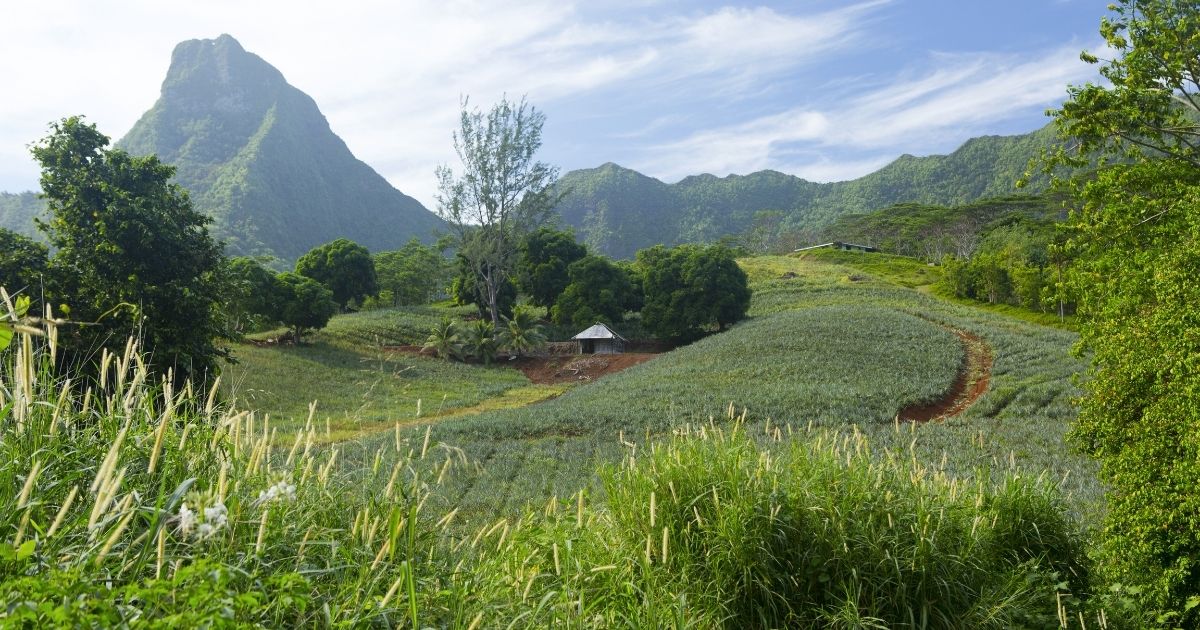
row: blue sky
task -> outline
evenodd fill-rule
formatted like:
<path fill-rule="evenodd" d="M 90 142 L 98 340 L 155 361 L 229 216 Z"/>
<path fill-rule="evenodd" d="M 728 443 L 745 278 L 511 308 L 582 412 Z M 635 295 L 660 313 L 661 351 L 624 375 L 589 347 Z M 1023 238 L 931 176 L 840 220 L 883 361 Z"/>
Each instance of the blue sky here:
<path fill-rule="evenodd" d="M 461 94 L 485 106 L 502 95 L 525 96 L 547 115 L 542 158 L 566 170 L 616 162 L 670 182 L 701 171 L 722 175 L 771 168 L 817 181 L 849 180 L 875 170 L 902 154 L 948 153 L 973 135 L 1026 133 L 1047 123 L 1043 111 L 1061 101 L 1067 84 L 1094 80 L 1096 69 L 1078 60 L 1080 49 L 1099 50 L 1097 28 L 1107 3 L 1081 0 L 893 0 L 730 3 L 640 0 L 577 3 L 545 0 L 417 2 L 305 2 L 212 0 L 205 2 L 47 0 L 0 8 L 0 75 L 7 96 L 0 98 L 0 191 L 35 188 L 38 173 L 24 146 L 43 135 L 49 120 L 84 113 L 112 137 L 120 137 L 155 100 L 175 42 L 228 33 L 282 71 L 291 83 L 311 95 L 352 150 L 400 189 L 431 205 L 436 164 L 454 164 L 450 140 Z"/>

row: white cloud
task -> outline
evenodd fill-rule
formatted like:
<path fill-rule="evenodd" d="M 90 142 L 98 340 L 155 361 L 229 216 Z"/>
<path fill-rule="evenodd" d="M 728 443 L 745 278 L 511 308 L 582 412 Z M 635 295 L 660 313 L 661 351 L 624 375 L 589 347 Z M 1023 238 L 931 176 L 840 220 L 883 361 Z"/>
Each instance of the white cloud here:
<path fill-rule="evenodd" d="M 1065 85 L 1092 79 L 1096 70 L 1078 59 L 1078 47 L 1068 46 L 1033 55 L 1018 56 L 982 53 L 933 55 L 933 67 L 909 73 L 887 83 L 861 86 L 859 95 L 842 102 L 811 104 L 706 131 L 649 148 L 644 158 L 632 165 L 668 182 L 703 171 L 721 175 L 770 168 L 791 172 L 819 181 L 856 178 L 878 168 L 900 154 L 939 144 L 948 137 L 959 142 L 1015 115 L 1028 113 L 1030 108 L 1056 106 L 1065 97 Z M 857 152 L 861 157 L 845 161 L 833 161 L 824 153 L 836 150 Z M 817 157 L 797 159 L 797 154 Z"/>
<path fill-rule="evenodd" d="M 168 3 L 155 0 L 119 0 L 99 4 L 80 0 L 49 0 L 8 5 L 0 25 L 0 72 L 10 97 L 0 101 L 0 189 L 36 184 L 36 167 L 25 156 L 24 144 L 44 135 L 48 121 L 82 112 L 114 138 L 122 136 L 155 99 L 174 45 L 181 40 L 230 33 L 246 47 L 280 69 L 292 84 L 311 95 L 352 150 L 406 192 L 428 204 L 432 200 L 434 165 L 453 159 L 449 141 L 461 94 L 484 106 L 503 95 L 527 95 L 539 108 L 586 93 L 693 94 L 697 99 L 736 98 L 761 89 L 774 76 L 820 60 L 824 54 L 858 42 L 874 10 L 887 2 L 867 2 L 811 15 L 787 15 L 768 8 L 727 8 L 646 18 L 633 11 L 620 12 L 633 17 L 590 18 L 575 4 L 550 0 L 522 0 L 502 3 L 468 0 L 435 3 L 400 3 L 378 0 L 351 3 L 219 0 L 200 3 Z"/>

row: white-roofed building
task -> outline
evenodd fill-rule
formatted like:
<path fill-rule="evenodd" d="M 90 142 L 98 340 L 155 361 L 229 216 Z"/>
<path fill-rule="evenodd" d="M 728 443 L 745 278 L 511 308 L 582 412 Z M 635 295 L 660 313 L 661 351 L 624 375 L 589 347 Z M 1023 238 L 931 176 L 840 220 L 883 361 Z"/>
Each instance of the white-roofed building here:
<path fill-rule="evenodd" d="M 579 342 L 579 349 L 581 354 L 616 354 L 623 353 L 626 339 L 621 336 L 602 323 L 597 323 L 577 334 L 572 339 Z"/>

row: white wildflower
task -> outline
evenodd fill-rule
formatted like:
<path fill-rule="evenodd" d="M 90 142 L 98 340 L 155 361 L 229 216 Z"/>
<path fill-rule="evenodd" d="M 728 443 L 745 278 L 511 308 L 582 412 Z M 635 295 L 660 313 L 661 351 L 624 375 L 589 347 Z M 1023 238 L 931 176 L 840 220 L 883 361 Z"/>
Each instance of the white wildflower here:
<path fill-rule="evenodd" d="M 213 505 L 204 509 L 205 523 L 210 525 L 214 528 L 213 531 L 220 529 L 226 526 L 228 522 L 227 514 L 227 510 L 223 503 L 218 502 Z"/>
<path fill-rule="evenodd" d="M 208 538 L 228 525 L 227 507 L 221 501 L 216 501 L 212 493 L 201 493 L 193 492 L 188 495 L 187 500 L 181 504 L 176 520 L 179 532 L 186 537 L 190 537 L 200 540 Z M 195 509 L 188 505 L 189 501 Z"/>
<path fill-rule="evenodd" d="M 189 534 L 196 523 L 197 518 L 195 512 L 188 508 L 187 503 L 182 503 L 178 515 L 178 528 L 185 536 Z"/>
<path fill-rule="evenodd" d="M 277 500 L 284 501 L 292 501 L 296 499 L 296 486 L 286 479 L 282 479 L 259 493 L 256 503 L 261 504 Z"/>

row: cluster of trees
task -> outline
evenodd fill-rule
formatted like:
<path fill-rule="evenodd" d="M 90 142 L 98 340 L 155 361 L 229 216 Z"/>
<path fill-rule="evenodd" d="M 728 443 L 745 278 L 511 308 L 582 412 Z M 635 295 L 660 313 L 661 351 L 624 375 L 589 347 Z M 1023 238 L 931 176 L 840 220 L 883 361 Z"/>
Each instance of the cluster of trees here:
<path fill-rule="evenodd" d="M 679 342 L 690 341 L 744 318 L 751 297 L 746 275 L 736 263 L 733 250 L 723 246 L 682 245 L 670 249 L 660 245 L 640 251 L 634 261 L 615 261 L 588 252 L 585 246 L 576 242 L 573 232 L 543 227 L 531 233 L 521 242 L 513 279 L 502 285 L 497 301 L 501 322 L 512 316 L 519 291 L 528 296 L 529 303 L 546 308 L 551 321 L 562 326 L 584 327 L 598 322 L 619 323 L 630 317 L 639 317 L 643 327 L 658 338 Z M 461 264 L 453 286 L 456 299 L 463 304 L 476 304 L 482 318 L 488 313 L 480 279 L 472 276 L 467 265 Z"/>
<path fill-rule="evenodd" d="M 161 374 L 171 373 L 179 383 L 188 378 L 201 382 L 217 373 L 217 360 L 229 352 L 216 344 L 225 327 L 219 306 L 222 288 L 220 245 L 211 238 L 207 228 L 209 219 L 194 210 L 186 191 L 170 181 L 175 170 L 152 156 L 139 157 L 111 147 L 109 138 L 77 116 L 51 124 L 51 133 L 31 148 L 42 169 L 40 180 L 50 219 L 39 224 L 53 250 L 11 232 L 0 230 L 0 283 L 12 292 L 21 291 L 34 300 L 34 313 L 51 304 L 78 324 L 59 331 L 60 358 L 87 372 L 104 350 L 119 351 L 133 334 L 151 358 L 151 368 Z"/>
<path fill-rule="evenodd" d="M 292 338 L 298 342 L 305 331 L 324 327 L 335 313 L 366 307 L 427 303 L 441 291 L 446 275 L 447 261 L 436 246 L 425 246 L 414 238 L 401 249 L 372 255 L 366 248 L 344 237 L 313 248 L 298 259 L 293 272 L 272 273 L 268 268 L 269 261 L 246 257 L 233 258 L 226 266 L 228 290 L 224 305 L 231 331 L 235 335 L 245 331 L 262 329 L 282 323 L 290 329 Z"/>
<path fill-rule="evenodd" d="M 1020 219 L 1030 219 L 1040 223 L 1066 218 L 1061 214 L 1061 199 L 1056 195 L 1011 196 L 987 199 L 966 204 L 949 206 L 919 203 L 896 204 L 870 213 L 843 215 L 821 231 L 817 242 L 840 241 L 857 243 L 875 247 L 889 253 L 920 258 L 929 262 L 940 262 L 948 254 L 962 259 L 971 257 L 979 247 L 984 236 L 993 229 Z"/>
<path fill-rule="evenodd" d="M 1102 576 L 1120 596 L 1130 599 L 1142 614 L 1135 627 L 1200 627 L 1200 419 L 1200 278 L 1200 68 L 1200 14 L 1194 2 L 1171 0 L 1118 0 L 1100 28 L 1108 48 L 1105 61 L 1084 52 L 1083 59 L 1098 64 L 1105 83 L 1071 87 L 1068 100 L 1054 113 L 1060 134 L 1076 152 L 1065 148 L 1052 155 L 1051 166 L 1079 167 L 1103 158 L 1094 176 L 1062 182 L 1081 206 L 1073 213 L 1063 251 L 1073 259 L 1074 272 L 1067 278 L 1079 303 L 1081 343 L 1093 361 L 1073 438 L 1101 462 L 1101 475 L 1109 489 L 1099 557 Z"/>
<path fill-rule="evenodd" d="M 729 248 L 684 246 L 668 250 L 660 246 L 640 252 L 633 264 L 617 263 L 589 252 L 570 234 L 545 227 L 561 195 L 556 186 L 557 171 L 533 158 L 540 145 L 544 115 L 522 101 L 514 103 L 504 99 L 487 113 L 464 106 L 453 143 L 463 167 L 461 173 L 439 166 L 438 212 L 452 229 L 458 271 L 450 291 L 458 302 L 475 304 L 496 330 L 511 314 L 520 288 L 534 304 L 548 308 L 555 323 L 576 325 L 621 321 L 628 312 L 641 310 L 643 322 L 651 332 L 664 339 L 688 340 L 743 318 L 749 304 L 748 282 Z"/>
<path fill-rule="evenodd" d="M 471 322 L 446 318 L 432 328 L 423 349 L 432 351 L 441 358 L 466 361 L 472 359 L 489 365 L 501 352 L 517 357 L 533 352 L 545 346 L 547 339 L 537 318 L 528 306 L 517 306 L 511 317 L 504 317 L 502 326 L 498 329 L 488 319 L 478 319 Z"/>
<path fill-rule="evenodd" d="M 219 340 L 237 337 L 243 331 L 283 323 L 298 340 L 305 330 L 323 327 L 336 311 L 357 307 L 370 298 L 395 303 L 424 300 L 439 291 L 447 267 L 439 249 L 413 241 L 397 252 L 385 252 L 374 258 L 361 246 L 342 238 L 315 248 L 300 258 L 293 272 L 274 273 L 263 260 L 247 258 L 226 259 L 207 228 L 211 220 L 194 210 L 186 190 L 171 182 L 175 170 L 153 156 L 137 157 L 109 146 L 109 138 L 78 116 L 52 124 L 50 134 L 31 149 L 42 168 L 41 184 L 50 218 L 40 225 L 50 246 L 0 228 L 0 287 L 31 297 L 34 313 L 50 304 L 74 324 L 60 330 L 61 359 L 86 372 L 104 350 L 120 351 L 130 334 L 138 338 L 156 373 L 202 382 L 218 374 L 220 359 L 229 355 Z"/>
<path fill-rule="evenodd" d="M 942 261 L 942 287 L 955 296 L 998 304 L 1007 304 L 1041 312 L 1055 311 L 1061 315 L 1075 312 L 1075 303 L 1063 280 L 1065 274 L 1069 273 L 1068 262 L 1057 247 L 1056 239 L 1060 238 L 1056 222 L 1015 216 L 1008 218 L 982 233 L 973 255 L 963 258 L 947 254 Z"/>

